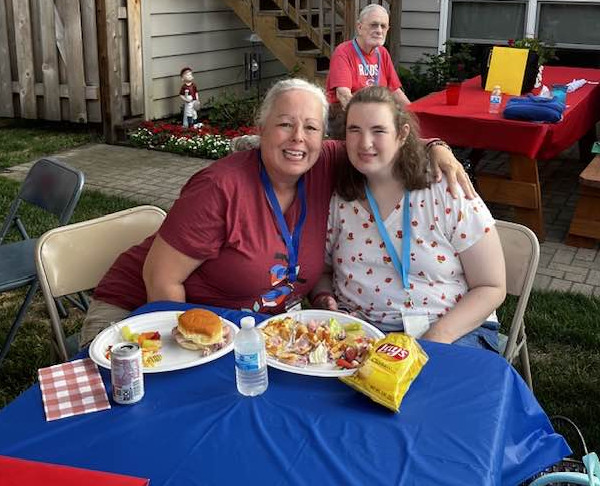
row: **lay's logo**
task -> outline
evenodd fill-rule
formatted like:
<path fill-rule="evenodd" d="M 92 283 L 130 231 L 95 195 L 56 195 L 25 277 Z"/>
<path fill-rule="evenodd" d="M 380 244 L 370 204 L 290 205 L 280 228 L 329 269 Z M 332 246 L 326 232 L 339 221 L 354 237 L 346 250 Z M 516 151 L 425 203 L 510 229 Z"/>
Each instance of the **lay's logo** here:
<path fill-rule="evenodd" d="M 376 353 L 383 354 L 398 361 L 403 360 L 408 357 L 409 353 L 407 349 L 388 343 L 383 343 L 377 348 Z"/>

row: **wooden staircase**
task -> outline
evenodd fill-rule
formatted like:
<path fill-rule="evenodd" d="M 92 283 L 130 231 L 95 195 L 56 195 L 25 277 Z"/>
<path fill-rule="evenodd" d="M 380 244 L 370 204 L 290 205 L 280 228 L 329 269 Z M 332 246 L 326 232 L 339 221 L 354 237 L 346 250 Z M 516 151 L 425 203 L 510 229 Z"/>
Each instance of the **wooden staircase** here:
<path fill-rule="evenodd" d="M 336 45 L 353 36 L 356 17 L 356 10 L 360 2 L 353 0 L 225 0 L 225 2 L 252 31 L 260 36 L 263 43 L 282 63 L 290 72 L 314 81 L 323 85 L 329 66 L 329 59 Z"/>

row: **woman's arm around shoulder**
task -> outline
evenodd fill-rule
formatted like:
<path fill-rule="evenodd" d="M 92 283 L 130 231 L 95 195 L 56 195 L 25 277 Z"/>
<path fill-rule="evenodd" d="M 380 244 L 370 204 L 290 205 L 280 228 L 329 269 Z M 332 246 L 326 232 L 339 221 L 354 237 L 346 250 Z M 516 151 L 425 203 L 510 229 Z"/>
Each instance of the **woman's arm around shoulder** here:
<path fill-rule="evenodd" d="M 450 192 L 453 198 L 458 197 L 458 187 L 460 186 L 463 190 L 467 199 L 471 199 L 475 197 L 475 190 L 462 164 L 457 160 L 448 144 L 439 139 L 423 139 L 429 157 L 435 182 L 440 182 L 443 173 L 447 179 Z"/>

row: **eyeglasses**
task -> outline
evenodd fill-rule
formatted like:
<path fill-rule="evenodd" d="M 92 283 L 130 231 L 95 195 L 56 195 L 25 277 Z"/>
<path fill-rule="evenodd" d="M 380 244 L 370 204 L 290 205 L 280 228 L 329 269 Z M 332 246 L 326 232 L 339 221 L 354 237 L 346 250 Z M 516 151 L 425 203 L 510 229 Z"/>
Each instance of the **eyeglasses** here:
<path fill-rule="evenodd" d="M 385 23 L 372 22 L 372 23 L 367 24 L 370 30 L 375 30 L 378 28 L 380 28 L 385 31 L 389 29 L 389 25 Z"/>

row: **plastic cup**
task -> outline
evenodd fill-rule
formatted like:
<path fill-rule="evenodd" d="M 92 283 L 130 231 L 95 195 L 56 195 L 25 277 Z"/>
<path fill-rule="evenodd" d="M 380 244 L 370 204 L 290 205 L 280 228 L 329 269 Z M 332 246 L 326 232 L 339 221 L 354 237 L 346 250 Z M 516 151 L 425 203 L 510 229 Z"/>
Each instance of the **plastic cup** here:
<path fill-rule="evenodd" d="M 563 84 L 553 84 L 552 89 L 552 95 L 559 101 L 565 104 L 566 104 L 567 88 L 567 86 Z"/>
<path fill-rule="evenodd" d="M 461 84 L 460 82 L 448 82 L 446 85 L 446 101 L 447 105 L 458 105 L 460 96 Z"/>

